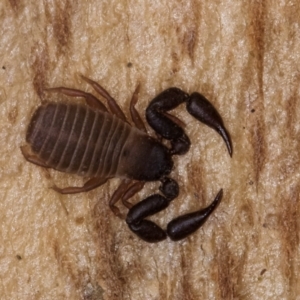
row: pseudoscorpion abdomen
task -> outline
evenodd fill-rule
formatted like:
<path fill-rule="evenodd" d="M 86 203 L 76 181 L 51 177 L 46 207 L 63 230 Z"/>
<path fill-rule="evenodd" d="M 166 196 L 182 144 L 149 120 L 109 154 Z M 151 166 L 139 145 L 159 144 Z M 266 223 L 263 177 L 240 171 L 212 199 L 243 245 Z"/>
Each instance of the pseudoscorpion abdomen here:
<path fill-rule="evenodd" d="M 55 103 L 49 102 L 44 105 L 39 107 L 33 116 L 27 133 L 26 140 L 31 146 L 32 151 L 50 167 L 60 171 L 82 175 L 96 177 L 107 178 L 115 176 L 117 171 L 119 158 L 125 143 L 131 131 L 131 127 L 115 116 L 101 111 L 94 110 L 86 105 L 62 103 Z"/>

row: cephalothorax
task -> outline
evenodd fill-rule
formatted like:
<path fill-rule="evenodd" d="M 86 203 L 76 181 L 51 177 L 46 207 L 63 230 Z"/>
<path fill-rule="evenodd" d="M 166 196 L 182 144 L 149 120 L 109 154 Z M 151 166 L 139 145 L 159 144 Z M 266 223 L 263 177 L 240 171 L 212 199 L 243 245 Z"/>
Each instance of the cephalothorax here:
<path fill-rule="evenodd" d="M 130 113 L 134 126 L 129 124 L 124 114 L 114 99 L 100 85 L 86 77 L 82 76 L 98 93 L 106 99 L 110 111 L 93 95 L 79 90 L 60 87 L 46 90 L 52 92 L 59 92 L 72 97 L 81 97 L 85 98 L 85 104 L 75 104 L 67 102 L 47 102 L 38 107 L 33 115 L 27 131 L 26 138 L 27 145 L 21 147 L 22 153 L 27 160 L 42 167 L 51 168 L 64 172 L 77 174 L 91 178 L 81 187 L 72 187 L 60 188 L 54 185 L 53 189 L 63 194 L 86 192 L 103 184 L 109 179 L 115 177 L 121 178 L 122 182 L 111 198 L 109 204 L 111 209 L 117 216 L 122 217 L 121 213 L 115 205 L 120 199 L 129 210 L 126 219 L 129 228 L 142 239 L 148 242 L 157 242 L 163 240 L 168 236 L 173 240 L 180 240 L 198 229 L 207 219 L 220 202 L 223 194 L 222 188 L 212 203 L 207 207 L 201 210 L 180 216 L 168 223 L 166 231 L 146 218 L 166 208 L 179 194 L 179 188 L 177 182 L 168 177 L 173 167 L 172 155 L 180 155 L 186 153 L 191 145 L 189 139 L 180 125 L 181 121 L 167 113 L 185 101 L 188 112 L 200 121 L 213 128 L 221 135 L 225 142 L 230 156 L 232 155 L 232 147 L 230 138 L 217 111 L 205 97 L 198 93 L 188 94 L 177 88 L 170 88 L 162 92 L 151 101 L 146 111 L 146 118 L 149 125 L 158 133 L 158 138 L 151 137 L 147 133 L 142 120 L 135 108 L 138 94 L 139 86 L 135 90 L 130 105 Z M 127 200 L 141 190 L 147 181 L 161 181 L 160 194 L 154 194 L 134 205 Z M 167 147 L 161 142 L 162 138 L 169 140 L 171 146 Z"/>

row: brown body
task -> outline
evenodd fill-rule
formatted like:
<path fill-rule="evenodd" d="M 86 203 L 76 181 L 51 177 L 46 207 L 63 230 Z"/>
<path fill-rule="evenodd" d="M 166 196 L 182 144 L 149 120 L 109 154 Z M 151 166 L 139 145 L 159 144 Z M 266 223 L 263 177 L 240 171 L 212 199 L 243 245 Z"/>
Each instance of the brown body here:
<path fill-rule="evenodd" d="M 173 240 L 179 240 L 187 236 L 201 227 L 220 202 L 223 194 L 222 188 L 213 201 L 207 208 L 180 216 L 168 223 L 166 230 L 146 218 L 168 207 L 172 200 L 179 195 L 179 187 L 177 182 L 168 176 L 172 170 L 173 164 L 172 156 L 186 153 L 190 146 L 190 140 L 180 125 L 180 121 L 166 112 L 185 102 L 188 112 L 200 121 L 216 130 L 223 138 L 231 156 L 232 150 L 230 138 L 217 111 L 203 95 L 195 92 L 190 95 L 175 87 L 163 91 L 152 100 L 146 110 L 146 117 L 149 125 L 163 138 L 169 140 L 171 145 L 170 149 L 163 145 L 160 141 L 149 136 L 141 118 L 135 108 L 139 86 L 135 90 L 130 103 L 130 113 L 134 126 L 130 126 L 124 114 L 114 99 L 100 85 L 88 78 L 80 76 L 86 81 L 93 86 L 96 91 L 106 99 L 110 112 L 94 95 L 79 90 L 62 87 L 47 89 L 51 92 L 59 92 L 72 97 L 81 97 L 85 98 L 85 104 L 63 103 L 48 102 L 38 107 L 31 119 L 26 136 L 27 146 L 21 147 L 22 153 L 28 161 L 41 166 L 64 172 L 76 174 L 91 178 L 81 187 L 72 187 L 60 188 L 55 185 L 51 188 L 62 194 L 80 193 L 91 190 L 105 183 L 109 178 L 116 177 L 124 178 L 121 183 L 110 199 L 109 205 L 115 215 L 122 217 L 121 211 L 114 205 L 120 200 L 129 210 L 126 218 L 126 222 L 130 230 L 147 242 L 155 242 L 162 241 L 168 236 Z M 126 201 L 143 188 L 145 181 L 157 181 L 161 182 L 160 190 L 161 194 L 154 194 L 134 205 Z"/>
<path fill-rule="evenodd" d="M 81 104 L 62 103 L 48 102 L 37 109 L 32 118 L 27 131 L 26 140 L 35 156 L 47 166 L 59 171 L 76 174 L 81 176 L 102 178 L 123 177 L 141 180 L 154 180 L 157 178 L 144 178 L 143 171 L 146 161 L 151 153 L 151 150 L 154 146 L 154 152 L 158 145 L 157 141 L 136 128 L 131 126 L 116 116 L 104 111 L 93 109 L 87 105 Z"/>

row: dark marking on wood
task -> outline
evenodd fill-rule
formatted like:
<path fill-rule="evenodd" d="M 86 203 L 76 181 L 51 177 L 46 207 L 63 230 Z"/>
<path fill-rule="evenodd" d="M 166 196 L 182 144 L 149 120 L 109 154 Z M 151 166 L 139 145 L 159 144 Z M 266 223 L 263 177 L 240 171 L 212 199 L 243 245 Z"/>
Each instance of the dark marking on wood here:
<path fill-rule="evenodd" d="M 216 255 L 217 264 L 217 268 L 216 281 L 219 286 L 219 295 L 216 299 L 241 299 L 241 297 L 245 292 L 243 287 L 242 278 L 241 274 L 243 274 L 246 260 L 246 250 L 241 256 L 237 257 L 231 252 L 226 241 L 223 239 L 220 244 L 220 246 Z"/>
<path fill-rule="evenodd" d="M 172 73 L 175 74 L 180 70 L 180 59 L 178 53 L 174 52 L 171 54 L 173 62 L 172 63 Z"/>
<path fill-rule="evenodd" d="M 67 251 L 67 250 L 61 248 L 57 239 L 54 243 L 53 247 L 55 258 L 57 262 L 57 265 L 61 272 L 63 272 L 69 275 L 72 282 L 77 289 L 81 286 L 78 282 L 78 275 L 79 271 L 76 269 L 76 265 L 69 255 Z"/>
<path fill-rule="evenodd" d="M 184 34 L 183 42 L 185 46 L 187 52 L 189 56 L 192 61 L 194 60 L 194 56 L 196 43 L 196 39 L 198 35 L 196 26 L 191 28 L 188 28 L 188 29 Z"/>
<path fill-rule="evenodd" d="M 70 31 L 71 23 L 70 17 L 71 9 L 71 2 L 66 0 L 64 8 L 58 5 L 56 7 L 56 11 L 53 22 L 54 35 L 56 38 L 59 47 L 63 49 L 67 48 L 70 42 L 71 38 L 71 29 Z"/>
<path fill-rule="evenodd" d="M 188 4 L 190 5 L 190 9 L 188 11 L 189 13 L 185 15 L 184 21 L 183 24 L 185 25 L 182 33 L 181 42 L 183 46 L 183 53 L 187 53 L 192 62 L 194 62 L 194 58 L 196 49 L 197 42 L 197 38 L 199 35 L 198 29 L 199 27 L 199 23 L 202 17 L 201 15 L 202 13 L 202 3 L 198 1 L 192 1 Z M 187 5 L 184 2 L 183 5 Z"/>
<path fill-rule="evenodd" d="M 249 119 L 251 129 L 250 132 L 253 149 L 253 161 L 256 187 L 258 188 L 259 178 L 264 166 L 267 150 L 265 138 L 264 109 L 264 93 L 263 88 L 264 84 L 263 80 L 264 70 L 265 38 L 265 17 L 266 11 L 265 2 L 261 2 L 256 5 L 251 7 L 252 9 L 249 15 L 249 21 L 250 25 L 248 28 L 249 41 L 252 55 L 249 59 L 249 66 L 251 65 L 252 69 L 247 77 L 255 79 L 255 85 L 257 92 L 251 100 L 250 105 L 255 108 L 255 115 L 252 110 Z M 250 86 L 252 83 L 248 82 Z"/>
<path fill-rule="evenodd" d="M 116 245 L 115 237 L 111 233 L 111 219 L 107 213 L 107 210 L 103 209 L 103 204 L 108 200 L 110 196 L 108 192 L 110 188 L 110 183 L 109 181 L 101 193 L 102 197 L 101 201 L 96 200 L 94 207 L 92 210 L 93 232 L 98 233 L 94 235 L 94 241 L 98 247 L 98 254 L 96 259 L 96 263 L 100 269 L 104 268 L 107 272 L 104 278 L 100 273 L 96 279 L 101 285 L 105 286 L 106 296 L 109 299 L 122 299 L 125 292 L 127 279 L 130 277 L 132 270 L 124 270 L 119 267 L 123 265 L 119 260 L 118 248 Z M 141 270 L 141 266 L 138 266 L 140 260 L 137 259 L 137 269 Z M 123 274 L 126 271 L 130 272 L 125 278 Z M 105 239 L 105 243 L 101 242 Z"/>
<path fill-rule="evenodd" d="M 44 90 L 45 87 L 47 82 L 47 72 L 49 68 L 50 62 L 49 64 L 49 59 L 48 48 L 44 46 L 46 45 L 37 44 L 32 48 L 31 53 L 32 58 L 33 56 L 33 63 L 31 66 L 34 75 L 33 78 L 33 86 L 35 91 L 40 98 L 43 98 Z"/>
<path fill-rule="evenodd" d="M 260 272 L 260 276 L 264 275 L 267 270 L 268 269 L 264 269 Z"/>
<path fill-rule="evenodd" d="M 299 220 L 300 202 L 300 183 L 296 183 L 298 184 L 288 187 L 286 187 L 285 191 L 282 191 L 282 201 L 280 206 L 283 211 L 281 212 L 280 221 L 278 222 L 280 230 L 282 250 L 281 261 L 282 274 L 284 274 L 288 281 L 288 287 L 294 287 L 289 289 L 289 293 L 291 298 L 298 293 L 297 289 L 299 276 L 298 267 L 298 257 L 300 237 L 300 228 L 298 218 Z"/>
<path fill-rule="evenodd" d="M 258 188 L 259 179 L 265 163 L 266 158 L 265 139 L 264 140 L 265 134 L 264 125 L 263 120 L 258 120 L 257 118 L 256 123 L 252 124 L 251 133 L 251 138 L 254 151 L 253 163 L 253 167 L 255 174 L 254 173 L 256 186 Z"/>
<path fill-rule="evenodd" d="M 249 15 L 252 16 L 250 26 L 251 30 L 250 34 L 250 38 L 256 63 L 256 68 L 258 73 L 259 96 L 263 98 L 263 83 L 264 65 L 265 43 L 265 17 L 266 11 L 265 2 L 262 1 L 253 6 L 252 14 Z"/>
<path fill-rule="evenodd" d="M 193 261 L 190 259 L 194 250 L 191 245 L 185 245 L 187 246 L 182 246 L 180 249 L 180 258 L 182 274 L 180 282 L 181 282 L 182 290 L 182 295 L 178 298 L 190 300 L 196 299 L 201 299 L 201 297 L 199 298 L 199 291 L 193 288 L 195 287 L 191 284 L 192 280 L 190 269 L 191 271 L 193 268 Z"/>
<path fill-rule="evenodd" d="M 176 73 L 180 70 L 182 61 L 187 55 L 193 64 L 195 55 L 197 42 L 199 34 L 198 30 L 202 12 L 202 4 L 196 1 L 190 1 L 187 7 L 187 3 L 183 2 L 174 10 L 173 14 L 176 15 L 177 14 L 177 10 L 180 11 L 179 15 L 181 15 L 179 20 L 174 18 L 173 21 L 174 34 L 177 38 L 178 43 L 178 47 L 172 49 L 171 55 L 173 60 L 172 65 L 172 72 Z"/>
<path fill-rule="evenodd" d="M 19 13 L 22 9 L 21 5 L 21 1 L 17 0 L 9 0 L 9 2 L 12 8 L 15 13 Z"/>
<path fill-rule="evenodd" d="M 205 169 L 204 164 L 203 157 L 200 157 L 197 163 L 198 164 L 189 163 L 187 167 L 190 171 L 188 174 L 188 177 L 187 184 L 182 187 L 184 193 L 190 193 L 190 191 L 196 192 L 195 197 L 196 198 L 192 201 L 191 205 L 195 205 L 190 210 L 197 209 L 197 207 L 201 206 L 205 207 L 207 203 L 205 202 L 207 201 L 205 191 L 207 191 L 207 188 L 204 171 Z"/>
<path fill-rule="evenodd" d="M 11 124 L 15 124 L 18 116 L 18 106 L 15 106 L 9 111 L 8 116 L 8 120 L 9 120 Z"/>
<path fill-rule="evenodd" d="M 85 217 L 78 217 L 74 219 L 76 220 L 75 221 L 77 225 L 79 225 L 83 224 L 85 219 L 83 218 Z"/>
<path fill-rule="evenodd" d="M 298 124 L 297 108 L 300 104 L 300 92 L 298 83 L 300 80 L 300 74 L 297 74 L 293 79 L 294 83 L 290 85 L 294 88 L 293 89 L 289 98 L 284 102 L 287 115 L 287 122 L 286 126 L 288 130 L 289 136 L 290 139 L 299 141 L 298 140 L 300 139 L 297 139 L 299 132 L 297 132 L 295 124 Z"/>
<path fill-rule="evenodd" d="M 49 5 L 45 4 L 45 13 L 47 18 L 53 29 L 53 35 L 56 42 L 57 49 L 59 54 L 65 54 L 69 50 L 72 38 L 71 29 L 71 18 L 73 11 L 73 5 L 71 1 L 68 0 L 63 2 L 57 2 L 57 3 L 53 11 L 51 10 Z"/>
<path fill-rule="evenodd" d="M 99 284 L 95 282 L 96 283 L 87 282 L 82 288 L 82 294 L 83 300 L 103 300 L 104 298 L 105 291 Z"/>

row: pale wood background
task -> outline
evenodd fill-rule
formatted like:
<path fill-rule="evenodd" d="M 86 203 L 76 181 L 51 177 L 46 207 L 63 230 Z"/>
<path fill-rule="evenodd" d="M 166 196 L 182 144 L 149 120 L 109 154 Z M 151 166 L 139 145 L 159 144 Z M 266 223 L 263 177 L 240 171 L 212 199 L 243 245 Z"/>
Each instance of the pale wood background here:
<path fill-rule="evenodd" d="M 296 0 L 268 1 L 195 0 L 175 1 L 95 1 L 29 1 L 1 0 L 0 5 L 0 150 L 0 299 L 251 299 L 300 299 L 299 200 L 300 184 L 299 157 L 300 35 L 300 2 Z M 42 88 L 62 85 L 91 91 L 90 87 L 79 78 L 80 73 L 99 81 L 117 100 L 127 113 L 129 101 L 138 81 L 142 86 L 138 108 L 142 113 L 153 96 L 169 86 L 177 86 L 189 92 L 199 91 L 212 101 L 219 110 L 232 137 L 234 154 L 231 160 L 222 141 L 217 134 L 188 115 L 183 105 L 173 112 L 187 124 L 186 129 L 192 141 L 191 151 L 184 156 L 175 158 L 175 168 L 171 175 L 180 183 L 181 192 L 170 208 L 153 218 L 163 226 L 178 214 L 209 205 L 219 188 L 224 187 L 224 198 L 217 210 L 200 231 L 185 240 L 175 243 L 168 240 L 158 244 L 148 244 L 135 237 L 123 222 L 112 214 L 106 204 L 119 182 L 117 178 L 100 188 L 85 194 L 73 195 L 59 195 L 49 188 L 54 182 L 61 186 L 82 184 L 82 179 L 43 169 L 24 161 L 19 148 L 24 143 L 27 124 L 32 113 L 42 100 L 57 97 L 44 92 Z M 148 184 L 134 200 L 141 199 L 157 190 L 158 184 Z"/>

